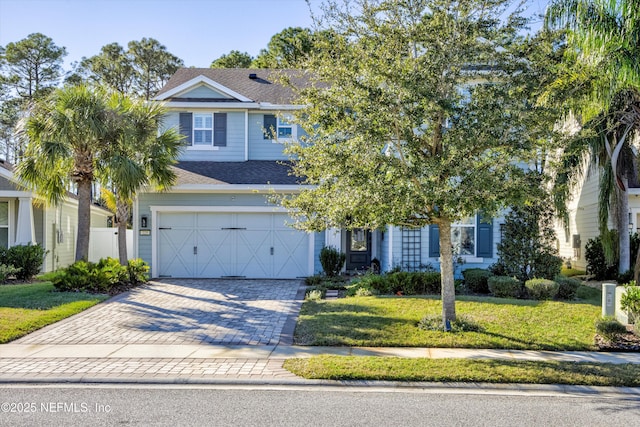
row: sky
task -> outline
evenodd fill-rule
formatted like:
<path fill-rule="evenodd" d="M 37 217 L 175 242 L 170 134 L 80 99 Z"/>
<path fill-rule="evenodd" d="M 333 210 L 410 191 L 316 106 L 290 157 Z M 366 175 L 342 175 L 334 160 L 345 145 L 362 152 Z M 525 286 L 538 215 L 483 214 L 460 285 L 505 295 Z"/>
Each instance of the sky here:
<path fill-rule="evenodd" d="M 67 70 L 72 62 L 98 54 L 102 46 L 115 42 L 126 48 L 129 41 L 140 40 L 144 37 L 156 39 L 165 46 L 169 52 L 182 59 L 187 67 L 208 67 L 213 60 L 235 49 L 255 56 L 266 46 L 273 35 L 288 27 L 310 27 L 312 23 L 309 8 L 305 0 L 0 0 L 0 47 L 22 39 L 33 33 L 38 32 L 50 37 L 57 46 L 65 46 L 68 54 L 65 60 Z M 527 0 L 527 14 L 543 13 L 548 0 Z M 311 0 L 312 7 L 316 7 L 320 0 Z"/>

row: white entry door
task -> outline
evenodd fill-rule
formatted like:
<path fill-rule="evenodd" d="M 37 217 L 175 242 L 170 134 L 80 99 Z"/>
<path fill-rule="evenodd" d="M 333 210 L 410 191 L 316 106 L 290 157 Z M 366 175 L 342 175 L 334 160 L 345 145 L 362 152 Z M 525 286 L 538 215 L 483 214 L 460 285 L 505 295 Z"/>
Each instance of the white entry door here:
<path fill-rule="evenodd" d="M 211 277 L 284 278 L 291 278 L 309 275 L 309 234 L 292 229 L 285 224 L 288 215 L 280 213 L 189 213 L 159 213 L 158 218 L 158 268 L 159 276 L 204 278 Z"/>

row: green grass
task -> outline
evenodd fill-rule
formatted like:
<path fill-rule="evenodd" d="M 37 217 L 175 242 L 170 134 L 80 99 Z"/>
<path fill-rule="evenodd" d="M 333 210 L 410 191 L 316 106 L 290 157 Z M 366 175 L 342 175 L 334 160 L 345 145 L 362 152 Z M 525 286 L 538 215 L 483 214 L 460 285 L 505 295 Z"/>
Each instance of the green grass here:
<path fill-rule="evenodd" d="M 580 288 L 580 296 L 588 300 L 576 302 L 540 301 L 458 296 L 456 306 L 457 314 L 467 317 L 480 325 L 482 329 L 477 332 L 462 332 L 450 333 L 422 330 L 416 326 L 424 315 L 440 315 L 442 308 L 438 297 L 365 297 L 347 298 L 329 301 L 307 301 L 303 305 L 295 332 L 295 343 L 302 345 L 335 346 L 424 347 L 528 349 L 535 350 L 594 350 L 595 321 L 600 317 L 599 291 Z"/>
<path fill-rule="evenodd" d="M 5 343 L 16 339 L 36 330 L 82 311 L 108 298 L 108 295 L 98 295 L 82 293 L 64 292 L 56 292 L 51 283 L 45 282 L 22 285 L 6 285 L 0 286 L 0 343 Z"/>
<path fill-rule="evenodd" d="M 583 270 L 580 270 L 572 268 L 570 269 L 563 267 L 561 271 L 562 276 L 571 277 L 579 275 L 584 275 L 587 273 Z"/>
<path fill-rule="evenodd" d="M 374 357 L 332 356 L 325 355 L 304 359 L 287 359 L 283 366 L 293 373 L 308 379 L 405 381 L 513 383 L 548 384 L 565 384 L 599 386 L 619 386 L 636 387 L 640 386 L 640 365 L 628 364 L 618 365 L 614 364 L 584 363 L 545 361 L 482 360 Z"/>

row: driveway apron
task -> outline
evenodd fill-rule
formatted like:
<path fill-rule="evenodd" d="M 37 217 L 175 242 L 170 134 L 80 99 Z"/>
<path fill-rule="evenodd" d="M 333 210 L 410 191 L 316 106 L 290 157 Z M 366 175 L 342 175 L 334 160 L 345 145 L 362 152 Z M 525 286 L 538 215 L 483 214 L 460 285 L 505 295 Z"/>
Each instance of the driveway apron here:
<path fill-rule="evenodd" d="M 13 342 L 17 344 L 206 344 L 232 345 L 277 345 L 286 323 L 289 330 L 299 311 L 304 293 L 301 280 L 160 279 L 121 295 L 68 319 L 40 330 Z"/>

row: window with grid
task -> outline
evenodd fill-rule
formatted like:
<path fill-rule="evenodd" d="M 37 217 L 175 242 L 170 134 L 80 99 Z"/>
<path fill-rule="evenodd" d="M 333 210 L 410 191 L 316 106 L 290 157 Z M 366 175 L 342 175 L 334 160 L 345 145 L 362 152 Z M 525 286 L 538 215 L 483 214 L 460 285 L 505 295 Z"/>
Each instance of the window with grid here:
<path fill-rule="evenodd" d="M 402 267 L 409 271 L 417 271 L 420 269 L 421 261 L 421 228 L 402 228 Z"/>

